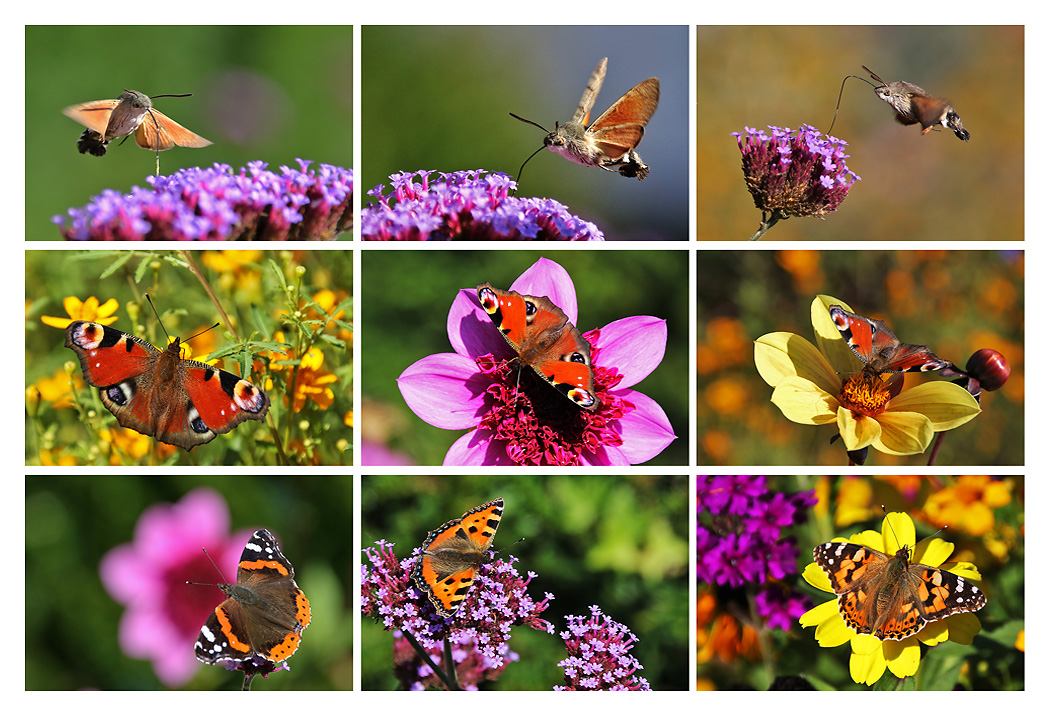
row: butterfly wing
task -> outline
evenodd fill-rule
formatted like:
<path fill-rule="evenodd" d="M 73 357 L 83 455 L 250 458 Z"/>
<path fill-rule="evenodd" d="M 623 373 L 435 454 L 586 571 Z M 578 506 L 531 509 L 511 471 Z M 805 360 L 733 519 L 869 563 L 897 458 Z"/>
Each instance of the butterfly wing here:
<path fill-rule="evenodd" d="M 525 296 L 513 291 L 498 290 L 486 283 L 478 286 L 478 296 L 482 306 L 506 341 L 517 352 L 520 363 L 529 366 L 543 379 L 582 408 L 595 411 L 600 404 L 593 387 L 593 372 L 590 355 L 590 346 L 576 327 L 569 323 L 566 314 L 546 297 Z"/>
<path fill-rule="evenodd" d="M 145 149 L 164 151 L 170 149 L 176 145 L 184 147 L 199 148 L 210 146 L 212 142 L 187 129 L 157 110 L 152 108 L 135 133 L 136 144 Z"/>
<path fill-rule="evenodd" d="M 592 72 L 577 108 L 572 118 L 571 122 L 579 124 L 585 128 L 589 122 L 590 114 L 605 79 L 607 66 L 607 57 L 601 59 Z"/>
<path fill-rule="evenodd" d="M 639 144 L 644 133 L 644 129 L 657 107 L 660 95 L 659 80 L 654 77 L 643 81 L 630 90 L 620 98 L 588 128 L 587 133 L 591 135 L 605 154 L 615 159 L 621 157 Z"/>
<path fill-rule="evenodd" d="M 205 426 L 213 432 L 209 440 L 216 434 L 226 433 L 246 420 L 264 420 L 271 402 L 266 393 L 249 381 L 234 374 L 198 361 L 181 360 L 177 374 L 189 402 L 189 411 L 194 411 Z"/>
<path fill-rule="evenodd" d="M 100 389 L 102 403 L 123 426 L 187 450 L 210 441 L 219 433 L 225 433 L 245 420 L 264 420 L 270 401 L 265 393 L 247 381 L 203 363 L 181 360 L 177 338 L 163 353 L 142 339 L 94 322 L 76 321 L 67 326 L 65 346 L 77 352 L 86 382 Z"/>
<path fill-rule="evenodd" d="M 67 107 L 62 110 L 63 114 L 100 135 L 105 135 L 112 112 L 118 103 L 118 99 L 110 99 L 88 102 Z"/>
<path fill-rule="evenodd" d="M 449 521 L 436 530 L 429 533 L 423 545 L 412 578 L 418 589 L 425 594 L 441 616 L 450 617 L 458 610 L 473 583 L 477 570 L 483 563 L 486 551 L 490 548 L 502 516 L 504 503 L 501 497 L 466 512 L 461 518 Z"/>
<path fill-rule="evenodd" d="M 836 327 L 853 352 L 865 365 L 865 370 L 868 374 L 943 370 L 952 364 L 933 353 L 928 346 L 901 343 L 885 323 L 847 311 L 836 305 L 831 305 L 828 310 Z"/>

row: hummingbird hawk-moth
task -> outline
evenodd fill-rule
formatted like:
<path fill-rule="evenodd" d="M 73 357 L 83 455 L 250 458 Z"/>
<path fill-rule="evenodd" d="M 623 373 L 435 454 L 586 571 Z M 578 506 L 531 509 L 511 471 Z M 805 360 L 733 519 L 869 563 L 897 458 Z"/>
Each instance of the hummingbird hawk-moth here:
<path fill-rule="evenodd" d="M 212 142 L 185 128 L 153 107 L 151 100 L 160 97 L 189 97 L 189 94 L 147 96 L 143 93 L 125 89 L 117 99 L 99 100 L 71 106 L 61 110 L 64 114 L 87 128 L 78 140 L 77 147 L 81 154 L 88 153 L 94 156 L 102 156 L 106 154 L 108 144 L 113 140 L 134 134 L 136 142 L 140 147 L 157 152 L 159 174 L 159 152 L 178 146 L 197 148 L 209 146 Z"/>
<path fill-rule="evenodd" d="M 935 126 L 940 125 L 953 131 L 960 140 L 969 141 L 970 133 L 965 129 L 959 116 L 952 106 L 944 100 L 932 96 L 919 86 L 903 81 L 887 83 L 867 67 L 861 66 L 872 78 L 882 84 L 874 85 L 863 78 L 853 75 L 844 78 L 843 83 L 851 76 L 873 85 L 876 96 L 889 104 L 895 111 L 897 121 L 904 125 L 921 124 L 923 135 Z"/>
<path fill-rule="evenodd" d="M 654 77 L 643 80 L 622 96 L 594 122 L 590 124 L 590 114 L 606 76 L 607 58 L 602 58 L 593 71 L 572 119 L 563 125 L 556 124 L 553 132 L 536 123 L 511 113 L 512 117 L 533 125 L 548 133 L 543 142 L 543 146 L 527 159 L 526 163 L 541 150 L 546 148 L 576 163 L 618 172 L 623 176 L 644 179 L 650 171 L 635 150 L 644 135 L 644 129 L 657 107 L 660 95 L 659 80 Z"/>

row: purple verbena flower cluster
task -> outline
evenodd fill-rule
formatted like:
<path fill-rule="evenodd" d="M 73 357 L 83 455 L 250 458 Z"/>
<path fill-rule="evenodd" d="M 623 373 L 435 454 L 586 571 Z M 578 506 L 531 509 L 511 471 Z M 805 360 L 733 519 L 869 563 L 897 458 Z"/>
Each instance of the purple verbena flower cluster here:
<path fill-rule="evenodd" d="M 482 565 L 467 596 L 453 617 L 442 619 L 410 580 L 418 557 L 418 549 L 414 550 L 413 556 L 399 561 L 390 543 L 380 540 L 375 547 L 364 548 L 365 559 L 362 564 L 362 614 L 382 623 L 387 630 L 410 633 L 440 666 L 443 652 L 442 642 L 446 635 L 457 648 L 454 652 L 459 682 L 466 687 L 472 674 L 477 679 L 492 679 L 505 662 L 518 659 L 509 649 L 508 643 L 512 626 L 522 625 L 552 633 L 554 627 L 540 616 L 554 597 L 547 593 L 542 601 L 536 602 L 525 591 L 535 573 L 529 572 L 524 580 L 513 566 L 517 559 L 512 556 Z M 395 669 L 408 687 L 419 688 L 438 683 L 429 667 L 415 653 L 409 666 L 395 663 Z M 467 667 L 468 675 L 459 670 L 460 665 Z M 395 657 L 399 654 L 395 643 Z"/>
<path fill-rule="evenodd" d="M 519 241 L 604 241 L 603 235 L 595 225 L 572 215 L 564 205 L 552 199 L 510 197 L 517 184 L 508 175 L 477 170 L 438 174 L 431 180 L 432 169 L 389 175 L 394 189 L 385 195 L 381 184 L 367 193 L 378 201 L 362 209 L 362 239 L 374 241 L 514 240 Z"/>
<path fill-rule="evenodd" d="M 798 550 L 793 537 L 782 537 L 783 529 L 804 522 L 806 509 L 816 504 L 815 491 L 792 493 L 772 492 L 767 485 L 767 476 L 725 475 L 699 475 L 697 479 L 697 577 L 700 582 L 740 588 L 747 583 L 763 585 L 757 601 L 759 614 L 766 618 L 768 626 L 786 629 L 806 610 L 808 601 L 799 593 L 766 583 L 771 579 L 782 580 L 797 573 Z"/>
<path fill-rule="evenodd" d="M 742 132 L 734 132 L 742 157 L 742 167 L 747 186 L 757 207 L 764 212 L 772 212 L 783 218 L 789 216 L 822 216 L 835 210 L 846 197 L 853 184 L 861 178 L 846 166 L 845 141 L 823 134 L 810 125 L 801 125 L 797 131 L 768 125 L 772 138 L 764 130 L 748 127 Z"/>
<path fill-rule="evenodd" d="M 257 240 L 264 241 L 306 240 L 329 240 L 353 227 L 353 170 L 322 164 L 316 172 L 307 170 L 311 162 L 299 159 L 299 169 L 282 166 L 279 174 L 268 170 L 265 162 L 255 161 L 235 173 L 229 165 L 217 163 L 211 168 L 186 168 L 171 175 L 146 178 L 151 188 L 133 186 L 129 195 L 106 189 L 83 208 L 68 209 L 69 225 L 61 214 L 52 219 L 67 240 L 126 241 L 150 240 L 187 241 Z"/>
<path fill-rule="evenodd" d="M 567 615 L 568 630 L 559 633 L 565 642 L 569 657 L 557 664 L 565 670 L 566 685 L 553 687 L 555 691 L 650 691 L 649 681 L 633 673 L 644 668 L 630 652 L 638 638 L 625 626 L 604 615 L 597 605 L 591 605 L 591 617 Z"/>

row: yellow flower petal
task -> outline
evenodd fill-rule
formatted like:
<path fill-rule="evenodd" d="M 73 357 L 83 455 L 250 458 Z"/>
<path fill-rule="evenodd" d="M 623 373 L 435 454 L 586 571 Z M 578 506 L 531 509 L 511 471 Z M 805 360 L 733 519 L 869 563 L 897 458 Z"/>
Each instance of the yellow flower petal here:
<path fill-rule="evenodd" d="M 815 383 L 828 393 L 834 394 L 838 392 L 841 383 L 828 362 L 812 344 L 801 336 L 788 332 L 774 332 L 763 336 L 755 341 L 755 364 L 760 376 L 771 386 L 776 387 L 784 380 L 790 377 L 803 377 Z"/>
<path fill-rule="evenodd" d="M 880 649 L 867 654 L 859 653 L 854 650 L 850 659 L 850 674 L 855 683 L 872 685 L 884 674 L 886 667 L 885 659 Z"/>
<path fill-rule="evenodd" d="M 907 639 L 896 643 L 884 644 L 883 652 L 887 661 L 887 665 L 891 672 L 900 679 L 916 674 L 920 662 L 921 652 L 918 642 L 912 639 Z"/>
<path fill-rule="evenodd" d="M 884 411 L 877 420 L 881 427 L 881 434 L 873 443 L 876 450 L 893 455 L 912 455 L 924 452 L 934 437 L 934 429 L 930 420 L 922 414 L 910 412 Z"/>
<path fill-rule="evenodd" d="M 836 418 L 839 433 L 843 440 L 847 450 L 857 450 L 870 445 L 880 437 L 882 429 L 877 420 L 866 416 L 857 416 L 849 409 L 839 405 Z"/>
<path fill-rule="evenodd" d="M 838 402 L 834 396 L 822 390 L 814 383 L 804 378 L 795 376 L 783 379 L 775 388 L 770 400 L 781 410 L 785 417 L 794 422 L 809 425 L 824 425 L 835 421 Z"/>
<path fill-rule="evenodd" d="M 968 422 L 981 412 L 980 406 L 971 394 L 961 387 L 946 381 L 930 381 L 903 392 L 888 402 L 885 412 L 919 412 L 931 420 L 934 431 L 946 431 L 964 424 Z"/>

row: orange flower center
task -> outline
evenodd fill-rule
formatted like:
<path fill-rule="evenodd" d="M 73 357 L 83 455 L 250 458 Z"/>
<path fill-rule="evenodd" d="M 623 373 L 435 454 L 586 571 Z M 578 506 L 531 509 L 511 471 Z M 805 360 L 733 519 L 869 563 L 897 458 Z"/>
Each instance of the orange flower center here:
<path fill-rule="evenodd" d="M 838 396 L 840 404 L 857 414 L 870 417 L 874 417 L 883 411 L 891 396 L 889 388 L 879 375 L 866 375 L 862 373 L 851 374 L 840 390 Z"/>

